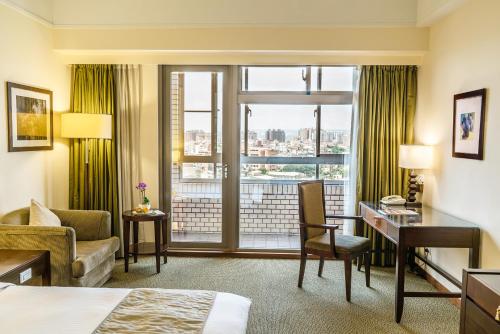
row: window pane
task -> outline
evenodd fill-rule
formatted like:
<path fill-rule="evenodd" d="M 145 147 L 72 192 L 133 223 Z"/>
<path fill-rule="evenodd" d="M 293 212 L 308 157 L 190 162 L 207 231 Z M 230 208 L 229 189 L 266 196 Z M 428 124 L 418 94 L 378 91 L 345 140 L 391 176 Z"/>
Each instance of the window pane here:
<path fill-rule="evenodd" d="M 353 79 L 354 67 L 322 67 L 321 91 L 352 91 L 353 87 Z"/>
<path fill-rule="evenodd" d="M 211 163 L 182 163 L 182 178 L 191 179 L 214 179 L 214 165 Z"/>
<path fill-rule="evenodd" d="M 305 74 L 305 67 L 242 67 L 242 91 L 306 91 L 306 83 L 302 78 L 302 70 Z M 245 86 L 245 69 L 248 69 L 248 87 Z"/>
<path fill-rule="evenodd" d="M 321 105 L 321 125 L 320 148 L 320 154 L 326 154 L 349 153 L 350 149 L 350 139 L 352 110 L 352 105 Z"/>
<path fill-rule="evenodd" d="M 248 155 L 265 157 L 274 156 L 282 157 L 293 156 L 315 156 L 316 144 L 315 139 L 315 121 L 314 112 L 317 106 L 301 105 L 249 105 L 251 112 L 248 119 Z M 244 120 L 245 112 L 245 106 L 241 105 L 241 116 Z M 244 136 L 240 139 L 244 142 Z"/>
<path fill-rule="evenodd" d="M 213 75 L 209 72 L 184 72 L 184 110 L 205 110 L 210 111 L 212 108 L 212 100 L 211 88 L 212 90 L 211 75 Z"/>
<path fill-rule="evenodd" d="M 316 175 L 316 169 L 315 165 L 284 164 L 241 164 L 241 179 L 252 180 L 304 180 L 315 179 Z"/>
<path fill-rule="evenodd" d="M 346 165 L 335 165 L 330 164 L 326 165 L 319 165 L 319 177 L 320 179 L 329 180 L 340 180 L 344 181 L 349 179 L 349 167 L 346 163 Z"/>
<path fill-rule="evenodd" d="M 189 156 L 211 156 L 211 112 L 184 112 L 184 155 Z"/>

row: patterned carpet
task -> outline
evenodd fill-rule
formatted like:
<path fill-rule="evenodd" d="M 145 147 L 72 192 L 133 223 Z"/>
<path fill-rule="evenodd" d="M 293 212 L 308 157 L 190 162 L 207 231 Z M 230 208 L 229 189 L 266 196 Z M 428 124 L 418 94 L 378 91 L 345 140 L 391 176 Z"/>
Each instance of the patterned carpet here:
<path fill-rule="evenodd" d="M 326 261 L 323 278 L 317 277 L 318 261 L 308 260 L 303 290 L 296 287 L 299 267 L 298 260 L 241 259 L 219 258 L 190 258 L 170 257 L 168 264 L 162 265 L 162 274 L 155 274 L 154 257 L 142 257 L 137 264 L 131 263 L 129 273 L 124 273 L 123 261 L 118 262 L 114 271 L 114 277 L 104 286 L 109 287 L 148 287 L 215 290 L 234 293 L 251 298 L 252 304 L 247 334 L 262 333 L 277 333 L 281 334 L 304 333 L 310 334 L 331 333 L 458 333 L 459 321 L 459 310 L 446 299 L 428 298 L 409 298 L 405 300 L 405 307 L 401 324 L 396 324 L 393 320 L 394 298 L 394 269 L 372 268 L 371 288 L 366 288 L 364 282 L 364 273 L 353 270 L 352 293 L 352 303 L 345 302 L 343 274 L 343 263 L 338 261 Z M 406 289 L 428 291 L 434 290 L 432 286 L 422 279 L 411 274 L 407 274 Z"/>

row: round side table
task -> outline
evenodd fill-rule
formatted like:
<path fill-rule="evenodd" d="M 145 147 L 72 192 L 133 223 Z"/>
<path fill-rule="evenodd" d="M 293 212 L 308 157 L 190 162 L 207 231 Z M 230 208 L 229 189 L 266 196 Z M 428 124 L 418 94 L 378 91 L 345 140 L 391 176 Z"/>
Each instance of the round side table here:
<path fill-rule="evenodd" d="M 167 249 L 168 237 L 167 228 L 168 214 L 161 213 L 136 214 L 129 210 L 122 213 L 123 222 L 124 244 L 125 272 L 128 272 L 129 260 L 130 253 L 134 255 L 134 263 L 137 263 L 137 255 L 156 255 L 156 269 L 157 273 L 160 273 L 160 258 L 162 254 L 164 258 L 164 263 L 167 263 Z M 155 243 L 138 243 L 138 232 L 139 222 L 145 222 L 150 221 L 154 222 L 155 239 Z M 133 251 L 129 252 L 130 244 L 130 223 L 133 222 Z"/>

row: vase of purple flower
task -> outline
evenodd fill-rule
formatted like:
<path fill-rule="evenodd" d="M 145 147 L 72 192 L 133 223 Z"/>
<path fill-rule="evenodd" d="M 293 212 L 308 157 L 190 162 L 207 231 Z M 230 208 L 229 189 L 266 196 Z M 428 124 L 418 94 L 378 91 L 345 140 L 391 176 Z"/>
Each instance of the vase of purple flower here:
<path fill-rule="evenodd" d="M 149 199 L 146 195 L 147 184 L 141 181 L 136 187 L 140 192 L 141 196 L 141 202 L 138 206 L 138 209 L 135 210 L 144 213 L 148 213 L 151 208 L 151 204 Z"/>

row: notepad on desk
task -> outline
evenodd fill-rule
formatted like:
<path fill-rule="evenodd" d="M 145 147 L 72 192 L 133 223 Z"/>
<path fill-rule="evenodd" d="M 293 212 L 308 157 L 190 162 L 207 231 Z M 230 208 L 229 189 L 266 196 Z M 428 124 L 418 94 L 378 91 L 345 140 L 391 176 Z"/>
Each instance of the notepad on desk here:
<path fill-rule="evenodd" d="M 419 214 L 415 211 L 404 208 L 382 208 L 384 209 L 379 209 L 378 212 L 384 215 L 417 215 Z"/>

